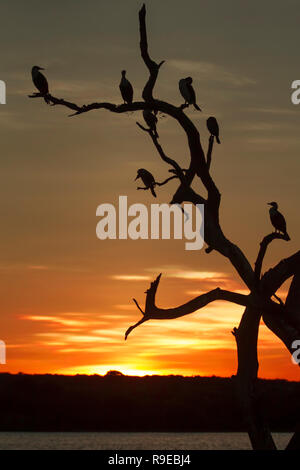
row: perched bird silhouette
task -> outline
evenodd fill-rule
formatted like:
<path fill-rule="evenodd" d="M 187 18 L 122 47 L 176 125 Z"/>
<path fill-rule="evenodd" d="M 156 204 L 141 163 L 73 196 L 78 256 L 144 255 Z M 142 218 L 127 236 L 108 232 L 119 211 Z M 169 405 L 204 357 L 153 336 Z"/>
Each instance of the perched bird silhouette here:
<path fill-rule="evenodd" d="M 207 126 L 208 130 L 212 136 L 215 136 L 218 144 L 220 144 L 221 143 L 219 137 L 219 128 L 218 123 L 215 117 L 212 116 L 207 119 Z"/>
<path fill-rule="evenodd" d="M 148 109 L 145 109 L 143 112 L 143 116 L 145 121 L 149 127 L 151 131 L 153 131 L 156 138 L 160 137 L 159 136 L 157 132 L 156 125 L 158 120 L 156 116 Z"/>
<path fill-rule="evenodd" d="M 49 105 L 50 101 L 47 95 L 49 94 L 49 90 L 48 83 L 46 77 L 39 71 L 41 70 L 45 70 L 41 67 L 37 66 L 33 66 L 31 71 L 32 75 L 32 79 L 34 84 L 38 90 L 43 96 L 46 103 Z"/>
<path fill-rule="evenodd" d="M 140 177 L 145 186 L 145 188 L 150 189 L 153 196 L 156 197 L 157 197 L 155 192 L 154 190 L 155 184 L 156 186 L 155 180 L 153 176 L 150 172 L 145 169 L 139 169 L 137 172 L 137 177 L 136 175 L 135 182 Z"/>
<path fill-rule="evenodd" d="M 126 77 L 126 70 L 124 70 L 121 72 L 122 76 L 121 81 L 119 86 L 122 97 L 125 103 L 131 104 L 133 100 L 133 88 L 131 84 L 127 78 Z"/>
<path fill-rule="evenodd" d="M 290 241 L 290 238 L 287 232 L 286 227 L 286 222 L 284 217 L 278 210 L 278 205 L 276 202 L 267 203 L 272 207 L 269 210 L 269 211 L 271 222 L 275 229 L 275 233 L 277 231 L 284 233 Z"/>
<path fill-rule="evenodd" d="M 185 104 L 192 104 L 195 108 L 197 110 L 201 111 L 200 107 L 196 104 L 196 97 L 194 89 L 192 85 L 193 81 L 191 77 L 188 77 L 183 79 L 179 80 L 179 89 L 182 96 L 185 100 Z"/>

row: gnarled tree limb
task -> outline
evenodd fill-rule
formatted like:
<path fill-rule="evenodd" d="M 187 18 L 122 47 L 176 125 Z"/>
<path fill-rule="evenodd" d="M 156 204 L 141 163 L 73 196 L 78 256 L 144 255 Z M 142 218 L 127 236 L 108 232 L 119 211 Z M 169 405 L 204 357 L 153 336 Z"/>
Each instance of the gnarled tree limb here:
<path fill-rule="evenodd" d="M 300 262 L 300 250 L 288 258 L 282 260 L 274 267 L 269 270 L 262 276 L 261 283 L 261 288 L 264 293 L 265 297 L 270 297 L 280 288 L 283 283 L 297 272 L 299 268 Z"/>
<path fill-rule="evenodd" d="M 145 22 L 146 14 L 146 8 L 144 3 L 139 13 L 140 37 L 140 45 L 141 55 L 149 71 L 150 76 L 144 88 L 142 96 L 145 101 L 153 101 L 153 90 L 155 85 L 159 70 L 165 61 L 162 61 L 158 64 L 151 59 L 149 55 L 148 49 L 148 45 L 146 27 L 146 20 Z"/>
<path fill-rule="evenodd" d="M 255 275 L 257 280 L 260 280 L 262 265 L 268 246 L 273 240 L 278 239 L 282 239 L 288 241 L 289 241 L 289 238 L 287 234 L 283 234 L 275 232 L 274 232 L 270 234 L 266 236 L 265 236 L 260 244 L 260 248 L 255 264 Z"/>
<path fill-rule="evenodd" d="M 161 277 L 161 274 L 152 282 L 150 287 L 146 292 L 145 311 L 142 310 L 135 299 L 133 299 L 139 309 L 145 317 L 126 331 L 125 338 L 126 339 L 131 331 L 139 325 L 144 322 L 151 319 L 159 320 L 174 319 L 190 314 L 204 307 L 213 301 L 220 300 L 231 302 L 240 305 L 246 306 L 249 302 L 248 296 L 242 294 L 236 293 L 218 288 L 204 294 L 200 295 L 189 301 L 177 307 L 165 309 L 157 307 L 155 300 L 157 290 Z"/>

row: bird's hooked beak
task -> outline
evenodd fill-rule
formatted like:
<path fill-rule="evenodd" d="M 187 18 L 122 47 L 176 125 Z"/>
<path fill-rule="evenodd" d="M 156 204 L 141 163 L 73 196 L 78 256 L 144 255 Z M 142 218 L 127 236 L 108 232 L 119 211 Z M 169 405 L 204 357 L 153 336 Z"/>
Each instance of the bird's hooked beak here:
<path fill-rule="evenodd" d="M 46 70 L 42 67 L 38 67 L 38 70 Z"/>
<path fill-rule="evenodd" d="M 138 173 L 136 177 L 134 180 L 135 181 L 140 177 Z"/>
<path fill-rule="evenodd" d="M 266 204 L 272 206 L 272 203 L 268 203 Z"/>

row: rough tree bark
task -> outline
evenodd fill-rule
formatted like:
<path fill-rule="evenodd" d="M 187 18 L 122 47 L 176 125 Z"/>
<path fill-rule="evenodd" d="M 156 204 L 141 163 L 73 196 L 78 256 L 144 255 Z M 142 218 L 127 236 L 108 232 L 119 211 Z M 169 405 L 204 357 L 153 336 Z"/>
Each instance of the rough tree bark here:
<path fill-rule="evenodd" d="M 193 204 L 204 204 L 205 214 L 205 241 L 208 246 L 205 251 L 209 254 L 213 249 L 227 258 L 249 290 L 249 295 L 243 295 L 218 288 L 194 298 L 182 305 L 164 310 L 156 306 L 155 297 L 160 282 L 161 274 L 153 281 L 146 292 L 145 309 L 141 308 L 136 299 L 132 299 L 143 316 L 136 324 L 126 330 L 125 340 L 134 328 L 151 319 L 171 319 L 180 317 L 196 311 L 217 300 L 225 300 L 245 307 L 239 326 L 232 331 L 237 343 L 238 367 L 236 378 L 237 394 L 249 436 L 254 449 L 275 450 L 276 446 L 264 417 L 259 397 L 256 392 L 257 373 L 258 369 L 257 344 L 260 321 L 262 317 L 267 326 L 284 344 L 292 354 L 292 342 L 299 338 L 300 332 L 299 308 L 300 304 L 300 251 L 282 261 L 261 276 L 262 265 L 269 244 L 276 239 L 288 241 L 286 236 L 276 233 L 269 234 L 262 240 L 254 268 L 240 248 L 225 236 L 219 223 L 219 211 L 221 200 L 221 195 L 210 173 L 214 141 L 213 137 L 209 137 L 207 154 L 202 148 L 199 131 L 185 112 L 186 105 L 177 106 L 153 97 L 154 91 L 160 68 L 164 62 L 157 63 L 149 56 L 146 25 L 146 9 L 144 4 L 139 13 L 140 45 L 141 56 L 149 72 L 149 76 L 142 93 L 143 101 L 136 101 L 131 104 L 116 104 L 105 102 L 80 105 L 55 97 L 49 93 L 48 98 L 52 106 L 65 106 L 73 111 L 71 116 L 102 109 L 119 114 L 147 109 L 165 114 L 176 120 L 185 133 L 190 157 L 189 167 L 185 170 L 173 159 L 168 157 L 152 131 L 137 123 L 141 130 L 150 137 L 159 156 L 170 168 L 171 176 L 158 185 L 166 184 L 171 180 L 178 179 L 178 188 L 171 198 L 171 203 L 191 202 Z M 276 292 L 285 281 L 293 275 L 293 278 L 285 304 L 276 296 Z M 286 449 L 300 449 L 300 431 L 296 432 Z M 202 183 L 205 195 L 198 193 L 190 186 L 196 177 Z M 30 98 L 42 97 L 40 93 L 34 93 Z"/>

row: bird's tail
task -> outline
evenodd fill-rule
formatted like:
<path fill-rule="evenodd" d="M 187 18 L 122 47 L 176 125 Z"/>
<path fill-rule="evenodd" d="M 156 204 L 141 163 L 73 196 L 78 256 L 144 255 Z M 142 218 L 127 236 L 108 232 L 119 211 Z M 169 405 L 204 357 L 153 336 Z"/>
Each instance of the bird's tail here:
<path fill-rule="evenodd" d="M 219 145 L 221 143 L 219 138 L 220 137 L 216 136 L 216 140 Z"/>
<path fill-rule="evenodd" d="M 156 193 L 155 193 L 153 185 L 151 185 L 150 189 L 153 196 L 156 197 L 157 197 Z"/>
<path fill-rule="evenodd" d="M 292 240 L 290 238 L 290 237 L 286 231 L 285 234 L 287 238 L 288 241 Z"/>
<path fill-rule="evenodd" d="M 46 104 L 50 104 L 50 100 L 48 95 L 44 95 L 44 99 L 46 103 Z"/>
<path fill-rule="evenodd" d="M 193 103 L 195 109 L 199 111 L 202 111 L 200 107 L 195 103 Z"/>

